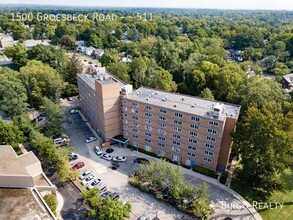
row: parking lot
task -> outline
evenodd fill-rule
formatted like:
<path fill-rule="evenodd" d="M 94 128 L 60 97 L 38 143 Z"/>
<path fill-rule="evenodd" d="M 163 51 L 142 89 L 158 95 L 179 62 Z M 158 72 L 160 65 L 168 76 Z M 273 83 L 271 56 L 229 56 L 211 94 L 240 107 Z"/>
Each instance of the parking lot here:
<path fill-rule="evenodd" d="M 139 156 L 137 152 L 133 152 L 129 149 L 121 148 L 117 146 L 110 146 L 115 150 L 110 156 L 127 156 L 127 162 L 121 162 L 119 167 L 116 171 L 111 169 L 111 162 L 100 158 L 94 151 L 94 146 L 98 144 L 98 140 L 87 144 L 85 141 L 86 137 L 91 136 L 92 132 L 88 127 L 79 114 L 72 114 L 67 116 L 71 122 L 64 125 L 65 130 L 71 141 L 70 145 L 76 149 L 76 152 L 79 156 L 78 160 L 70 162 L 72 165 L 79 161 L 85 162 L 85 167 L 81 168 L 80 172 L 87 170 L 91 170 L 97 178 L 101 179 L 107 186 L 108 190 L 112 192 L 117 192 L 120 196 L 120 200 L 124 202 L 129 201 L 132 206 L 132 210 L 130 219 L 137 219 L 140 215 L 147 214 L 151 220 L 157 215 L 158 218 L 166 220 L 170 219 L 181 219 L 184 215 L 172 207 L 157 200 L 151 196 L 138 190 L 128 184 L 128 178 L 129 174 L 138 168 L 139 164 L 133 162 L 133 160 Z M 184 218 L 188 220 L 193 218 Z M 104 148 L 102 152 L 106 152 Z"/>
<path fill-rule="evenodd" d="M 143 214 L 147 214 L 151 220 L 157 215 L 158 218 L 166 220 L 171 219 L 192 219 L 191 217 L 185 215 L 174 208 L 164 203 L 157 200 L 151 196 L 138 190 L 128 184 L 128 175 L 137 169 L 139 165 L 133 162 L 134 158 L 141 157 L 151 159 L 150 156 L 125 148 L 120 148 L 117 146 L 111 146 L 115 151 L 109 155 L 114 156 L 126 156 L 128 161 L 124 163 L 120 163 L 120 167 L 116 170 L 111 170 L 111 162 L 101 159 L 93 150 L 95 145 L 98 145 L 98 141 L 87 144 L 85 141 L 86 137 L 91 136 L 93 133 L 83 120 L 79 114 L 68 115 L 68 119 L 72 122 L 64 125 L 65 129 L 71 140 L 70 145 L 74 147 L 80 158 L 74 162 L 83 161 L 86 165 L 80 171 L 90 170 L 100 179 L 105 183 L 110 191 L 119 193 L 121 201 L 129 201 L 132 205 L 132 211 L 130 219 L 136 219 Z M 223 219 L 228 216 L 233 219 L 243 219 L 247 220 L 254 219 L 253 215 L 249 211 L 235 195 L 228 192 L 215 185 L 200 178 L 200 174 L 197 174 L 189 170 L 185 170 L 184 174 L 186 181 L 194 185 L 197 185 L 205 183 L 208 185 L 208 194 L 214 207 L 216 212 L 213 217 L 213 219 Z M 231 206 L 223 207 L 223 202 Z M 104 153 L 106 149 L 102 149 Z"/>

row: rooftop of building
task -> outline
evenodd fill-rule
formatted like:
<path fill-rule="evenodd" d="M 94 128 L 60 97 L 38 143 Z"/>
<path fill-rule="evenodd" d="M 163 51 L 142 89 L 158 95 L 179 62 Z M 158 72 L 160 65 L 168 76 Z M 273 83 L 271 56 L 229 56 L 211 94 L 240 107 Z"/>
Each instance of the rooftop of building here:
<path fill-rule="evenodd" d="M 239 114 L 240 110 L 240 106 L 238 105 L 216 101 L 213 101 L 197 97 L 167 92 L 153 89 L 144 87 L 142 87 L 131 93 L 126 94 L 125 97 L 132 100 L 161 107 L 179 111 L 200 116 L 208 117 L 219 120 L 225 120 L 226 117 L 237 118 Z"/>
<path fill-rule="evenodd" d="M 293 73 L 289 73 L 291 74 L 284 75 L 283 78 L 289 83 L 293 83 Z"/>
<path fill-rule="evenodd" d="M 35 220 L 39 219 L 44 220 L 49 220 L 53 219 L 53 218 L 38 197 L 37 193 L 32 189 L 24 189 L 0 188 L 0 219 L 26 219 Z"/>
<path fill-rule="evenodd" d="M 87 62 L 83 62 L 83 69 L 82 73 L 78 74 L 81 79 L 85 82 L 94 90 L 95 90 L 95 81 L 97 81 L 101 84 L 105 84 L 116 83 L 116 82 L 120 84 L 120 87 L 123 87 L 127 84 L 121 80 L 120 80 L 108 72 L 106 70 L 104 67 L 98 67 L 98 65 L 91 64 Z"/>
<path fill-rule="evenodd" d="M 17 155 L 13 148 L 10 146 L 5 146 L 7 145 L 2 146 L 0 145 L 1 152 L 0 155 L 0 162 L 1 160 L 0 167 L 0 175 L 31 175 L 30 172 L 29 168 L 31 165 L 38 164 L 39 164 L 41 167 L 40 162 L 33 152 L 28 152 L 21 155 Z"/>
<path fill-rule="evenodd" d="M 30 48 L 37 45 L 41 44 L 47 46 L 49 46 L 50 45 L 48 40 L 25 40 L 24 43 L 26 47 Z"/>

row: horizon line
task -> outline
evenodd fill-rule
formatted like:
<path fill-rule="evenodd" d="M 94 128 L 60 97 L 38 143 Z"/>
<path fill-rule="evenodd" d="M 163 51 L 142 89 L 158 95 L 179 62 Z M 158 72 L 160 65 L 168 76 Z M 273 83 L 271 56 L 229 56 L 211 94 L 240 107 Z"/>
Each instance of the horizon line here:
<path fill-rule="evenodd" d="M 137 6 L 106 6 L 90 5 L 86 6 L 82 5 L 69 5 L 49 4 L 39 4 L 23 3 L 19 4 L 15 3 L 0 3 L 0 9 L 2 5 L 3 6 L 20 6 L 18 7 L 25 6 L 36 6 L 47 7 L 49 6 L 54 7 L 58 6 L 59 7 L 73 7 L 92 8 L 120 8 L 129 9 L 133 8 L 144 9 L 188 9 L 193 10 L 191 9 L 208 10 L 235 10 L 242 11 L 240 10 L 251 11 L 289 11 L 287 12 L 293 11 L 293 9 L 260 9 L 254 8 L 256 9 L 248 8 L 202 8 L 190 7 L 192 8 L 180 7 L 161 7 Z"/>

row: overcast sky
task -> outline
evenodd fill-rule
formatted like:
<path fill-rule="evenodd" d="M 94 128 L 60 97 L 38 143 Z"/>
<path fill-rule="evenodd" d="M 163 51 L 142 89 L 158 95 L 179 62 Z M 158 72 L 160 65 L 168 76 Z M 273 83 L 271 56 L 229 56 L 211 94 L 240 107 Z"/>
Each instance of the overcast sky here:
<path fill-rule="evenodd" d="M 280 10 L 284 9 L 289 10 L 293 10 L 293 0 L 82 0 L 52 0 L 48 1 L 32 0 L 0 0 L 0 4 L 3 3 L 39 4 L 62 5 L 92 6 L 120 7 L 160 7 L 183 8 L 206 8 L 229 9 L 267 9 Z"/>

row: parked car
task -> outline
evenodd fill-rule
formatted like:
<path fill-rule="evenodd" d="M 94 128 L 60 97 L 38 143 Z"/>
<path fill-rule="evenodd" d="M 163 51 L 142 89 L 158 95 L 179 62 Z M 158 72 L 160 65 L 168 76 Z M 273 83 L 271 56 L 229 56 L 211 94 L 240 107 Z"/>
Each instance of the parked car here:
<path fill-rule="evenodd" d="M 149 220 L 148 216 L 145 214 L 144 214 L 137 219 L 138 220 Z"/>
<path fill-rule="evenodd" d="M 61 97 L 60 99 L 60 103 L 63 103 L 63 99 Z"/>
<path fill-rule="evenodd" d="M 149 160 L 148 160 L 144 158 L 137 158 L 133 161 L 136 163 L 140 163 L 138 164 L 145 163 L 149 163 Z"/>
<path fill-rule="evenodd" d="M 70 161 L 72 161 L 78 159 L 78 155 L 72 152 L 68 154 L 69 160 Z"/>
<path fill-rule="evenodd" d="M 97 190 L 98 189 L 100 193 L 101 194 L 106 191 L 107 191 L 107 186 L 103 183 L 102 182 L 97 185 L 96 186 Z"/>
<path fill-rule="evenodd" d="M 95 146 L 94 149 L 95 153 L 100 156 L 102 153 L 103 155 L 103 153 L 100 147 L 99 146 Z"/>
<path fill-rule="evenodd" d="M 70 114 L 75 114 L 79 112 L 79 110 L 77 109 L 72 109 L 71 111 L 70 109 Z"/>
<path fill-rule="evenodd" d="M 112 160 L 112 156 L 108 154 L 102 154 L 101 157 L 103 159 L 110 161 Z"/>
<path fill-rule="evenodd" d="M 126 160 L 126 157 L 122 156 L 115 156 L 117 157 L 113 157 L 113 161 L 122 162 L 126 162 L 127 158 Z"/>
<path fill-rule="evenodd" d="M 101 196 L 103 201 L 108 195 L 109 197 L 112 193 L 109 191 L 104 192 Z"/>
<path fill-rule="evenodd" d="M 86 143 L 89 143 L 97 140 L 98 139 L 94 136 L 89 136 L 91 137 L 86 138 Z"/>
<path fill-rule="evenodd" d="M 67 100 L 69 101 L 73 101 L 73 98 L 72 97 L 68 97 Z"/>
<path fill-rule="evenodd" d="M 82 180 L 82 185 L 87 185 L 88 184 L 96 178 L 93 174 L 88 174 L 90 175 L 86 176 L 86 178 Z"/>
<path fill-rule="evenodd" d="M 88 190 L 90 190 L 94 188 L 94 187 L 100 183 L 101 183 L 101 179 L 95 179 L 91 182 L 90 183 L 87 187 Z"/>
<path fill-rule="evenodd" d="M 54 144 L 60 144 L 65 140 L 62 138 L 57 138 L 53 139 Z"/>
<path fill-rule="evenodd" d="M 120 197 L 118 193 L 115 192 L 113 193 L 109 196 L 112 200 L 119 199 Z"/>
<path fill-rule="evenodd" d="M 47 113 L 45 112 L 43 112 L 39 114 L 39 117 L 46 117 Z"/>
<path fill-rule="evenodd" d="M 87 178 L 85 177 L 93 172 L 91 171 L 87 170 L 83 172 L 79 177 L 82 181 L 84 178 Z"/>
<path fill-rule="evenodd" d="M 83 163 L 85 162 L 78 162 L 74 165 L 73 165 L 71 169 L 74 170 L 76 170 L 81 168 L 86 165 Z"/>

